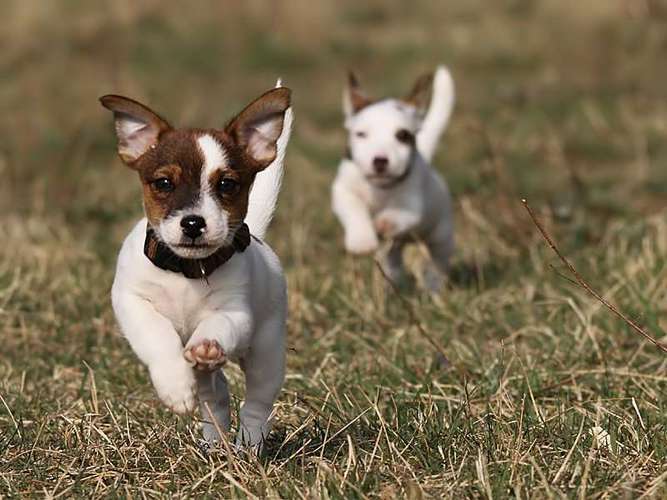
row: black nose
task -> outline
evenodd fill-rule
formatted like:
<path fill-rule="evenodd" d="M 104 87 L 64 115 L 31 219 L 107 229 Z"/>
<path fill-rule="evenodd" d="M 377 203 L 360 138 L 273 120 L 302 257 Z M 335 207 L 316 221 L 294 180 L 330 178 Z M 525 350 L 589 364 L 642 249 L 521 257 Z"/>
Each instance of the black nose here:
<path fill-rule="evenodd" d="M 190 215 L 183 218 L 180 223 L 183 233 L 188 237 L 194 239 L 200 236 L 203 230 L 207 226 L 204 218 L 200 216 L 196 215 Z"/>
<path fill-rule="evenodd" d="M 382 174 L 386 172 L 388 164 L 388 159 L 385 157 L 375 157 L 373 160 L 373 165 L 374 169 L 377 174 Z"/>

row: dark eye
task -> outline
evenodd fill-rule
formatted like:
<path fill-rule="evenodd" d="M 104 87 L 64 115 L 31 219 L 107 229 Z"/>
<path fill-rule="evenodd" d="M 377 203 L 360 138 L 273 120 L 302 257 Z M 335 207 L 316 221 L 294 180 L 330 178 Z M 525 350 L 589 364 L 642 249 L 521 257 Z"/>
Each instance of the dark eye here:
<path fill-rule="evenodd" d="M 224 178 L 219 181 L 217 186 L 218 192 L 222 195 L 232 195 L 237 193 L 240 188 L 240 184 L 235 180 L 231 178 Z"/>
<path fill-rule="evenodd" d="M 157 191 L 164 192 L 172 192 L 175 186 L 168 178 L 164 177 L 156 179 L 152 184 Z"/>
<path fill-rule="evenodd" d="M 367 133 L 363 131 L 357 131 L 355 134 L 356 137 L 361 138 L 365 138 L 367 137 Z"/>
<path fill-rule="evenodd" d="M 396 138 L 399 142 L 407 144 L 413 144 L 414 142 L 414 136 L 409 130 L 405 129 L 399 129 L 396 133 Z"/>

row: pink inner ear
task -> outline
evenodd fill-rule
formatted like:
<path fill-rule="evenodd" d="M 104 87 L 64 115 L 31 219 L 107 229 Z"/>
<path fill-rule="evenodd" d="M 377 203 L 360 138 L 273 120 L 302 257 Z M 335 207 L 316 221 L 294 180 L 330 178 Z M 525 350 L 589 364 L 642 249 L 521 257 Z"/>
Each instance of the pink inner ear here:
<path fill-rule="evenodd" d="M 226 130 L 239 146 L 245 150 L 246 154 L 257 162 L 259 168 L 265 168 L 275 159 L 277 152 L 277 142 L 282 132 L 285 115 L 290 103 L 290 90 L 280 86 L 267 92 L 252 102 L 244 109 L 227 125 Z"/>
<path fill-rule="evenodd" d="M 261 161 L 272 160 L 276 153 L 276 142 L 282 130 L 282 115 L 278 118 L 269 119 L 265 122 L 261 122 L 250 128 L 248 140 L 248 152 L 256 160 Z"/>
<path fill-rule="evenodd" d="M 126 161 L 134 161 L 144 154 L 151 146 L 157 142 L 159 132 L 158 128 L 146 122 L 124 113 L 115 113 L 116 122 L 116 129 L 119 140 L 119 155 Z"/>

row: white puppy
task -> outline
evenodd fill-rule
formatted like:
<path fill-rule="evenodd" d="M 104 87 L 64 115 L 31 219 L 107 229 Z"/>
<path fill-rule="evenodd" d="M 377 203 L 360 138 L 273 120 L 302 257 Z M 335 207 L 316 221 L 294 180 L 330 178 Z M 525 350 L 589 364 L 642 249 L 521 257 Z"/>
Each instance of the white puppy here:
<path fill-rule="evenodd" d="M 403 263 L 402 254 L 405 243 L 415 239 L 423 240 L 437 268 L 428 267 L 424 276 L 425 284 L 430 290 L 437 291 L 442 285 L 442 274 L 447 272 L 454 245 L 451 201 L 448 187 L 440 175 L 429 165 L 440 137 L 450 117 L 454 101 L 454 87 L 450 73 L 445 67 L 439 67 L 433 79 L 429 74 L 420 78 L 409 95 L 403 99 L 387 99 L 373 101 L 363 94 L 355 76 L 351 73 L 343 99 L 345 126 L 349 134 L 347 156 L 342 161 L 332 188 L 333 209 L 344 228 L 344 241 L 346 250 L 355 254 L 371 253 L 378 249 L 380 239 L 390 240 L 391 244 L 387 253 L 382 258 L 384 270 L 392 281 L 400 281 L 403 275 Z M 433 92 L 428 112 L 424 118 L 423 111 L 433 80 Z"/>
<path fill-rule="evenodd" d="M 268 420 L 284 378 L 287 301 L 285 281 L 278 258 L 262 239 L 273 214 L 282 178 L 283 160 L 291 126 L 290 89 L 279 86 L 253 101 L 223 129 L 177 129 L 142 104 L 124 97 L 111 95 L 100 98 L 103 105 L 114 112 L 119 154 L 127 165 L 138 172 L 143 188 L 146 217 L 135 226 L 121 248 L 112 293 L 113 308 L 123 333 L 142 362 L 146 364 L 160 400 L 177 413 L 191 412 L 198 397 L 204 422 L 203 431 L 206 441 L 217 442 L 218 436 L 213 418 L 222 429 L 230 429 L 230 398 L 222 367 L 228 359 L 239 363 L 246 377 L 246 399 L 241 409 L 237 444 L 259 449 L 270 428 Z"/>

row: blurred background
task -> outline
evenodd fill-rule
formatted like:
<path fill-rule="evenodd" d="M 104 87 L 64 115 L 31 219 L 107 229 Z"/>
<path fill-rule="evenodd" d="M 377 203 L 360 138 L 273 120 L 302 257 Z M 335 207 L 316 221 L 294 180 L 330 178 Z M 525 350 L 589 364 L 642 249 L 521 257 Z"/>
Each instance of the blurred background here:
<path fill-rule="evenodd" d="M 153 470 L 180 464 L 185 424 L 157 404 L 145 373 L 117 332 L 108 298 L 117 252 L 125 234 L 142 213 L 140 183 L 117 157 L 111 114 L 96 101 L 101 94 L 120 93 L 143 101 L 178 126 L 218 127 L 280 78 L 294 91 L 295 126 L 287 155 L 285 184 L 269 239 L 285 265 L 290 287 L 290 351 L 288 381 L 279 406 L 274 460 L 292 463 L 265 476 L 234 476 L 249 488 L 313 484 L 309 475 L 330 477 L 333 485 L 347 484 L 318 466 L 322 459 L 333 472 L 346 466 L 318 428 L 350 429 L 358 460 L 349 472 L 355 487 L 340 486 L 340 492 L 385 491 L 388 499 L 406 492 L 402 477 L 433 493 L 450 486 L 463 495 L 540 485 L 534 462 L 553 478 L 570 446 L 590 447 L 590 435 L 575 439 L 579 426 L 603 423 L 626 453 L 591 462 L 588 487 L 602 494 L 625 482 L 650 492 L 667 459 L 667 377 L 664 359 L 559 275 L 561 267 L 537 233 L 519 200 L 525 196 L 564 251 L 593 283 L 659 337 L 667 327 L 667 219 L 667 3 L 661 0 L 241 1 L 116 0 L 112 2 L 3 0 L 0 34 L 0 391 L 0 474 L 11 493 L 41 491 L 63 473 L 61 464 L 84 455 L 90 459 L 58 484 L 82 493 L 95 477 L 102 493 L 120 481 L 116 466 L 95 466 L 140 457 L 122 481 L 187 492 L 188 480 L 203 474 L 196 450 L 185 457 L 183 475 L 169 483 Z M 348 68 L 356 71 L 370 96 L 401 96 L 422 73 L 445 63 L 454 75 L 458 102 L 434 163 L 451 185 L 455 201 L 458 247 L 450 289 L 436 300 L 411 294 L 419 319 L 446 348 L 451 361 L 468 375 L 468 384 L 416 333 L 412 316 L 387 292 L 371 260 L 344 256 L 342 235 L 329 207 L 329 189 L 345 145 L 340 97 Z M 378 413 L 413 437 L 408 468 L 383 439 L 376 459 L 375 433 L 386 428 L 373 413 L 354 421 L 370 400 L 380 401 Z M 537 440 L 535 460 L 507 469 L 522 446 L 516 422 Z M 443 470 L 431 447 L 435 441 L 460 452 Z M 522 406 L 530 386 L 546 420 Z M 378 387 L 390 387 L 395 411 L 383 406 Z M 371 469 L 381 464 L 392 472 L 375 477 L 364 469 L 372 450 Z M 623 373 L 653 373 L 652 379 L 607 375 L 617 365 Z M 340 393 L 349 398 L 332 410 L 323 401 L 337 401 Z M 231 372 L 235 395 L 239 396 L 240 374 Z M 457 421 L 465 398 L 467 425 Z M 581 483 L 581 467 L 569 486 Z M 422 410 L 435 427 L 423 426 Z M 302 447 L 303 461 L 290 455 Z M 444 404 L 430 398 L 438 390 Z"/>
<path fill-rule="evenodd" d="M 4 111 L 0 124 L 0 209 L 5 213 L 50 217 L 59 222 L 122 231 L 124 226 L 113 222 L 139 214 L 139 186 L 114 157 L 110 118 L 96 101 L 104 93 L 122 93 L 148 103 L 178 125 L 218 126 L 281 76 L 294 91 L 297 125 L 289 153 L 287 193 L 282 199 L 280 214 L 305 214 L 315 206 L 324 220 L 332 219 L 323 200 L 344 144 L 339 97 L 347 69 L 355 69 L 372 96 L 402 95 L 420 74 L 443 62 L 451 68 L 457 84 L 458 99 L 454 117 L 440 149 L 438 167 L 447 175 L 455 194 L 494 196 L 503 191 L 552 201 L 568 216 L 584 196 L 599 216 L 613 212 L 648 213 L 664 206 L 667 175 L 665 167 L 665 63 L 667 7 L 656 0 L 521 0 L 441 2 L 268 2 L 256 0 L 245 2 L 202 1 L 190 6 L 177 1 L 29 2 L 7 0 L 3 5 L 0 102 Z M 502 181 L 487 162 L 502 161 Z M 298 189 L 312 182 L 313 189 Z"/>

